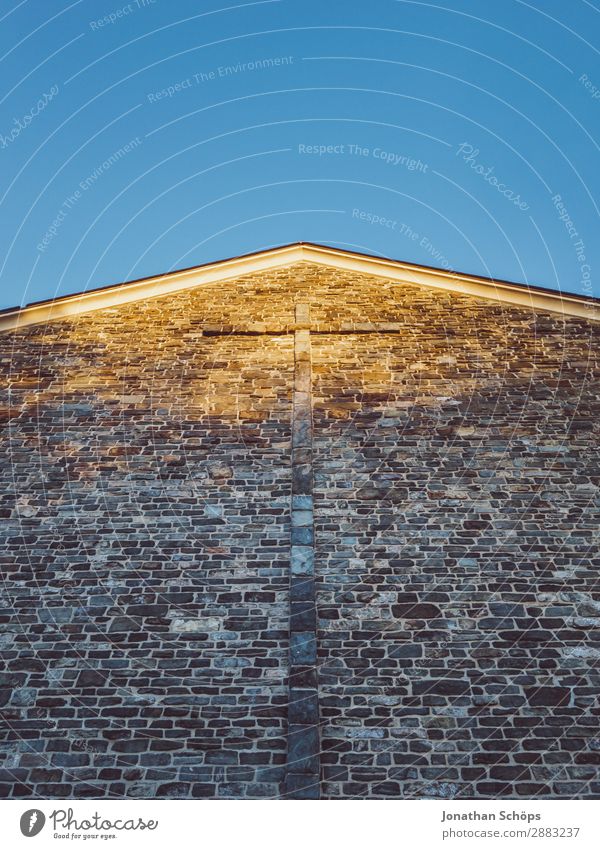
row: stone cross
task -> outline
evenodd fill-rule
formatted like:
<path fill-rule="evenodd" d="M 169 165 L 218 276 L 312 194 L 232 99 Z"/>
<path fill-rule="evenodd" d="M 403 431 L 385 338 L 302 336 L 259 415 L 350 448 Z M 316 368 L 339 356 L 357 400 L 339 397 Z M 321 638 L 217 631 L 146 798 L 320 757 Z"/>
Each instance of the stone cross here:
<path fill-rule="evenodd" d="M 284 797 L 292 799 L 318 799 L 320 774 L 319 717 L 317 665 L 317 620 L 316 616 L 313 445 L 313 419 L 311 333 L 341 334 L 354 333 L 400 333 L 401 324 L 342 323 L 339 328 L 311 329 L 309 303 L 297 303 L 295 307 L 295 325 L 269 328 L 266 324 L 250 324 L 244 330 L 223 326 L 203 326 L 203 336 L 241 335 L 277 335 L 294 332 L 294 373 L 291 436 L 291 464 L 292 478 L 291 505 L 289 681 L 288 706 L 288 745 Z"/>

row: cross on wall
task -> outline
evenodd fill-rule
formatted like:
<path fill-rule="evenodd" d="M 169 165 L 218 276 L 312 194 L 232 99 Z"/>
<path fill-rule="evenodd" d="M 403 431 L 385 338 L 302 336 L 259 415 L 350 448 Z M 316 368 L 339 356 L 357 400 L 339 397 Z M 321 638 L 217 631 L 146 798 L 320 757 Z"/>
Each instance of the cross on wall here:
<path fill-rule="evenodd" d="M 295 322 L 286 325 L 270 326 L 265 323 L 251 323 L 242 328 L 224 325 L 203 325 L 202 336 L 274 336 L 294 334 L 294 367 L 291 432 L 291 461 L 292 483 L 291 493 L 289 680 L 288 707 L 288 743 L 284 797 L 290 799 L 319 799 L 320 763 L 315 565 L 312 368 L 311 335 L 320 334 L 337 335 L 377 333 L 400 334 L 402 325 L 394 323 L 342 323 L 336 328 L 311 327 L 310 305 L 304 301 L 295 304 Z"/>

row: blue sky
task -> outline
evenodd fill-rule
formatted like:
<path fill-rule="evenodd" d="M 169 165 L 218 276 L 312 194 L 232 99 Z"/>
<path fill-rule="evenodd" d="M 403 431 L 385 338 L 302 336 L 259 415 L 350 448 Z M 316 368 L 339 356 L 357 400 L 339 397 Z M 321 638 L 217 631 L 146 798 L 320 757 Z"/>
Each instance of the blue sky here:
<path fill-rule="evenodd" d="M 503 0 L 494 4 L 475 0 L 336 2 L 285 0 L 246 3 L 181 0 L 51 0 L 0 0 L 0 204 L 0 306 L 6 307 L 181 268 L 294 241 L 311 241 L 419 263 L 600 297 L 598 220 L 600 173 L 600 7 L 587 0 Z"/>

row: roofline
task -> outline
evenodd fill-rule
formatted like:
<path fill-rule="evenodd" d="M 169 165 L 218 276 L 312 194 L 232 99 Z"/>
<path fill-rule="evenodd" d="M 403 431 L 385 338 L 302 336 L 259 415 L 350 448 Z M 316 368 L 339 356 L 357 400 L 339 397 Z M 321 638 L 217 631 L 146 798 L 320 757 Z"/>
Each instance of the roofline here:
<path fill-rule="evenodd" d="M 0 332 L 147 299 L 270 269 L 283 267 L 299 262 L 308 262 L 381 277 L 400 283 L 436 288 L 508 304 L 530 308 L 533 312 L 544 311 L 600 322 L 600 299 L 569 293 L 561 293 L 551 289 L 445 270 L 307 242 L 297 242 L 184 269 L 90 290 L 0 311 Z"/>

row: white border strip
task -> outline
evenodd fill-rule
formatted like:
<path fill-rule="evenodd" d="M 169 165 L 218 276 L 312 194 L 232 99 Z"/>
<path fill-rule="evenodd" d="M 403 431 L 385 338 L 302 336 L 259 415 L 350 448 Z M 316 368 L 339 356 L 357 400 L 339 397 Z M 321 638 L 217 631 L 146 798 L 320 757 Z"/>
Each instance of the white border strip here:
<path fill-rule="evenodd" d="M 10 800 L 0 802 L 0 828 L 6 837 L 6 845 L 17 849 L 57 847 L 56 838 L 66 838 L 64 846 L 79 837 L 83 846 L 92 845 L 85 836 L 98 838 L 96 846 L 113 845 L 121 849 L 162 849 L 166 846 L 195 849 L 200 845 L 199 835 L 218 835 L 219 844 L 226 847 L 242 845 L 248 849 L 264 849 L 267 834 L 286 834 L 285 843 L 290 849 L 324 846 L 342 846 L 346 849 L 361 849 L 373 845 L 413 846 L 455 849 L 491 849 L 495 847 L 510 849 L 597 849 L 600 800 L 544 799 L 509 797 L 499 800 L 404 798 L 400 795 L 383 802 L 363 797 L 342 798 L 340 805 L 311 801 L 259 799 L 241 801 L 221 797 L 217 800 L 159 799 L 140 801 L 136 799 L 118 800 L 100 798 L 92 800 L 31 798 L 26 801 Z M 33 842 L 21 832 L 20 823 L 35 808 L 43 814 L 42 829 Z M 401 782 L 401 794 L 404 790 L 411 782 Z M 115 838 L 106 844 L 101 835 Z"/>
<path fill-rule="evenodd" d="M 253 273 L 305 262 L 381 277 L 401 283 L 440 289 L 527 308 L 534 312 L 547 311 L 600 322 L 600 303 L 536 289 L 433 269 L 429 269 L 391 260 L 359 255 L 331 248 L 299 243 L 287 246 L 139 281 L 116 286 L 12 310 L 0 315 L 0 333 L 32 325 L 178 292 L 205 284 L 223 281 Z"/>

